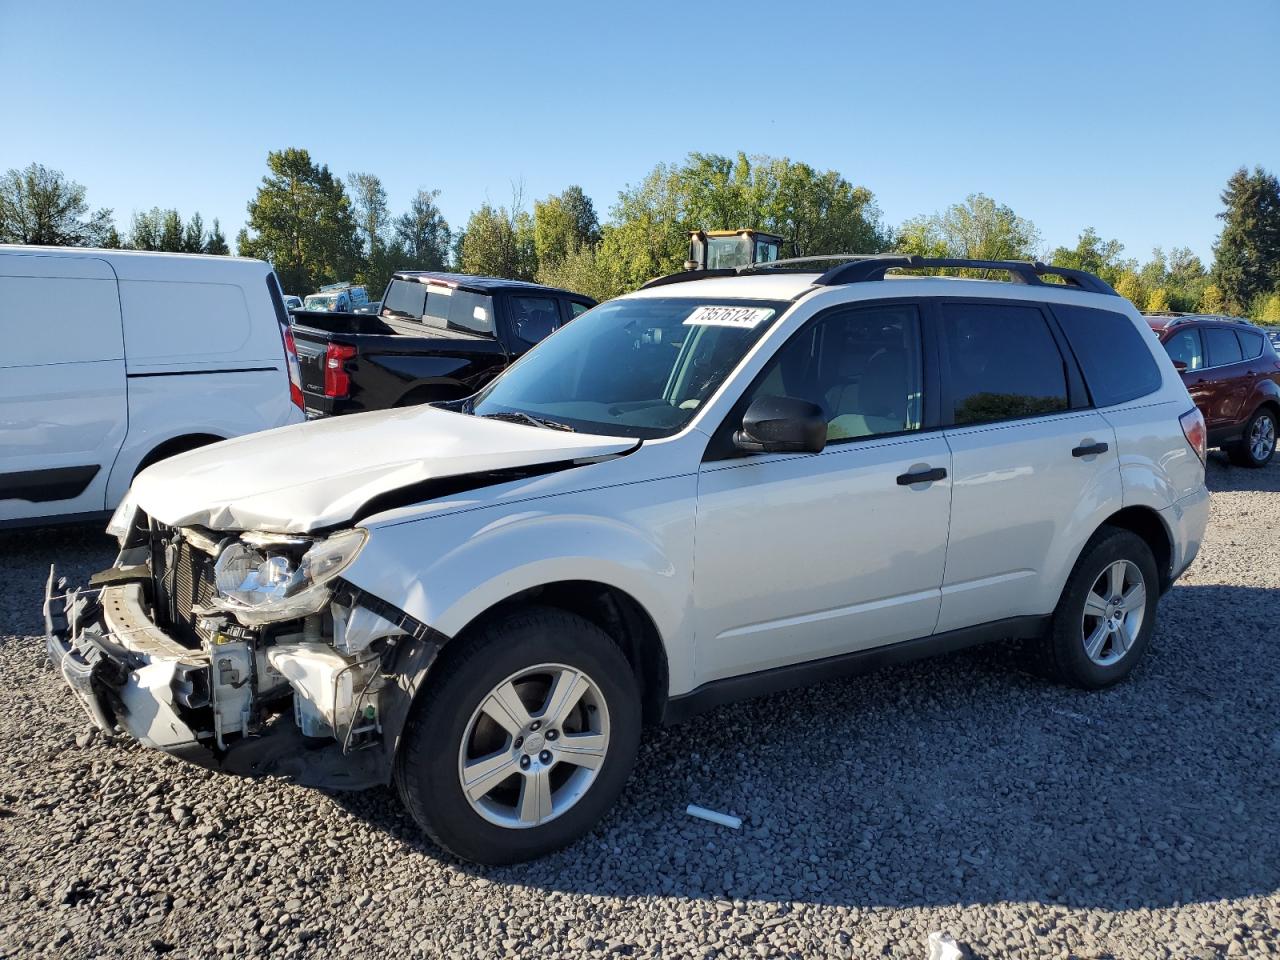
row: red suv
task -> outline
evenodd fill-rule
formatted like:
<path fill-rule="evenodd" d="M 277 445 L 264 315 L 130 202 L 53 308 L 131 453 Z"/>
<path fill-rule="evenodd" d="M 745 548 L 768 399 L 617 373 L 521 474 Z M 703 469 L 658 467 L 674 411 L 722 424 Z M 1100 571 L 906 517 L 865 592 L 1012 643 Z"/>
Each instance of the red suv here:
<path fill-rule="evenodd" d="M 1246 320 L 1210 315 L 1153 315 L 1146 318 L 1178 369 L 1191 396 L 1205 418 L 1209 445 L 1224 448 L 1233 463 L 1253 467 L 1264 467 L 1274 454 L 1280 411 L 1280 357 L 1264 332 Z"/>

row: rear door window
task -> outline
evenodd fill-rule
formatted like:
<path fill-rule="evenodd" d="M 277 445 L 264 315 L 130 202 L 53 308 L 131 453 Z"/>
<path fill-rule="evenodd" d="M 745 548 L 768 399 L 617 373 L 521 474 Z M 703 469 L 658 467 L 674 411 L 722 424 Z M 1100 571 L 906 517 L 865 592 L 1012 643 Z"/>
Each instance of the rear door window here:
<path fill-rule="evenodd" d="M 1263 337 L 1261 333 L 1247 330 L 1237 330 L 1236 334 L 1240 342 L 1244 359 L 1248 360 L 1257 358 L 1263 352 Z"/>
<path fill-rule="evenodd" d="M 1203 330 L 1208 351 L 1210 365 L 1216 367 L 1240 362 L 1243 358 L 1241 348 L 1234 331 L 1228 328 L 1220 327 L 1208 327 Z"/>
<path fill-rule="evenodd" d="M 1042 310 L 1030 305 L 980 303 L 943 303 L 942 308 L 942 340 L 946 353 L 945 367 L 954 423 L 960 425 L 1016 419 L 1060 412 L 1070 408 L 1065 363 Z"/>
<path fill-rule="evenodd" d="M 1114 405 L 1144 396 L 1158 390 L 1163 380 L 1151 352 L 1150 337 L 1142 335 L 1127 316 L 1111 311 L 1068 305 L 1053 304 L 1051 308 L 1079 362 L 1095 406 Z"/>
<path fill-rule="evenodd" d="M 1191 328 L 1178 330 L 1165 342 L 1164 346 L 1171 359 L 1185 364 L 1188 371 L 1197 370 L 1207 366 L 1202 340 L 1198 330 Z"/>

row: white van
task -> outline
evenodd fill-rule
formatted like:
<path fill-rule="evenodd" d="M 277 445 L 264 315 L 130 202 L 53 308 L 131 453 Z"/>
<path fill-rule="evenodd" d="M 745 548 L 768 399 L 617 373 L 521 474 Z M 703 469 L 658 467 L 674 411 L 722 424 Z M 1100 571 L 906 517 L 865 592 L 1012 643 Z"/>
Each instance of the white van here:
<path fill-rule="evenodd" d="M 267 262 L 229 257 L 0 245 L 0 333 L 7 347 L 0 354 L 0 528 L 53 519 L 87 519 L 114 509 L 141 468 L 167 456 L 215 441 L 304 420 L 295 353 L 277 278 Z"/>

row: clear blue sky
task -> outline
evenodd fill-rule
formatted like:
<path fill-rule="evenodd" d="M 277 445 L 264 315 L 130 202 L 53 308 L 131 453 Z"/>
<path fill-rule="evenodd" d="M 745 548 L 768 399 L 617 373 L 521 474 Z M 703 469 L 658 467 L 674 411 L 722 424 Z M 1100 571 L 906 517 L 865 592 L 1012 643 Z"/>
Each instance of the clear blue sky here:
<path fill-rule="evenodd" d="M 605 216 L 619 190 L 655 165 L 697 151 L 779 154 L 837 171 L 872 190 L 889 224 L 942 208 L 972 192 L 985 192 L 1035 222 L 1048 246 L 1071 242 L 1087 224 L 1144 260 L 1153 246 L 1189 246 L 1207 258 L 1218 229 L 1219 190 L 1240 164 L 1280 169 L 1280 3 L 1275 0 L 1032 3 L 697 3 L 532 3 L 122 2 L 65 3 L 0 0 L 0 57 L 6 85 L 0 105 L 0 170 L 39 161 L 86 185 L 91 205 L 112 207 L 122 228 L 134 211 L 157 205 L 219 218 L 232 244 L 271 149 L 300 145 L 339 175 L 366 170 L 382 176 L 396 213 L 419 186 L 441 189 L 441 209 L 456 227 L 485 199 L 506 204 L 516 179 L 530 200 L 579 182 Z"/>

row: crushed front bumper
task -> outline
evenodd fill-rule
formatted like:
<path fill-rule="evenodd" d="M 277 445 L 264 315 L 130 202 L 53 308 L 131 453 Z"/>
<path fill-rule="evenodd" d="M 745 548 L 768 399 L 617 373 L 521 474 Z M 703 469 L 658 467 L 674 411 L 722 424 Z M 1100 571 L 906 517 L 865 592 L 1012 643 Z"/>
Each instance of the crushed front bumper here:
<path fill-rule="evenodd" d="M 255 733 L 220 747 L 210 724 L 201 721 L 209 701 L 210 657 L 204 650 L 185 648 L 159 628 L 147 615 L 140 581 L 120 578 L 93 589 L 73 589 L 51 567 L 44 598 L 46 648 L 50 659 L 96 727 L 109 737 L 127 735 L 142 744 L 207 768 L 245 776 L 278 776 L 304 785 L 333 789 L 359 789 L 389 782 L 390 759 L 380 748 L 344 753 L 338 742 L 319 743 L 303 736 L 288 710 L 267 719 Z"/>

